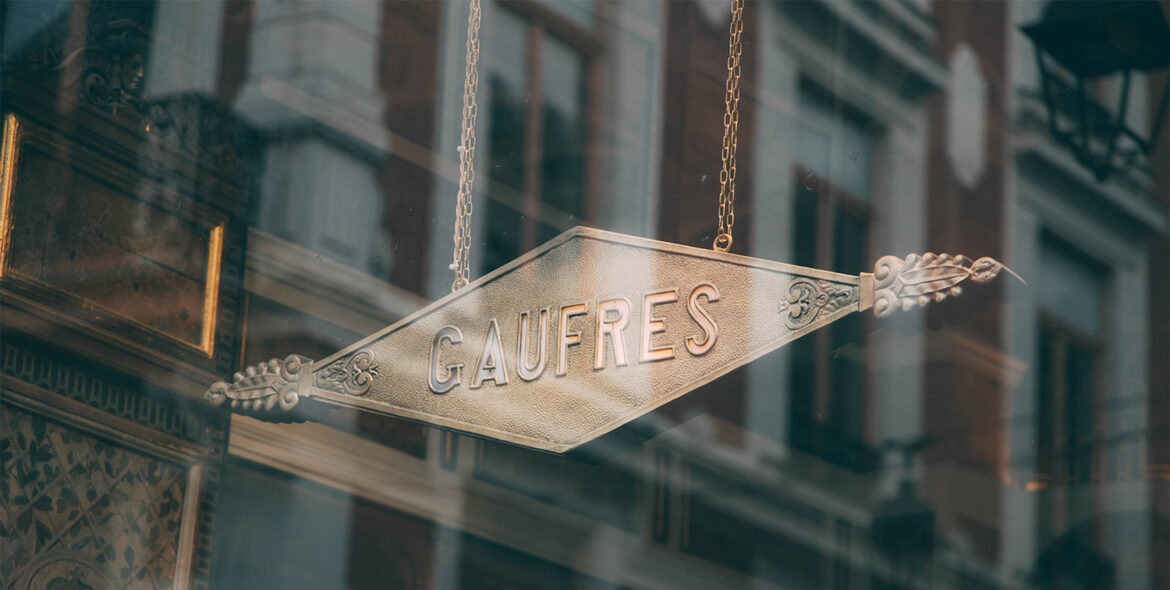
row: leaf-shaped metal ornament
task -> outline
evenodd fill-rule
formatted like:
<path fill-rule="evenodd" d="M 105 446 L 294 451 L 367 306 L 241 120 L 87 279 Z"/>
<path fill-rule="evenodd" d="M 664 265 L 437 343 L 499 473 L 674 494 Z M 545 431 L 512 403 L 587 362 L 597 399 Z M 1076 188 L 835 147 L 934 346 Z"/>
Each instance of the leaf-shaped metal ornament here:
<path fill-rule="evenodd" d="M 279 405 L 280 410 L 279 417 L 285 419 L 294 418 L 289 412 L 298 405 L 301 398 L 312 395 L 307 380 L 302 379 L 304 369 L 312 364 L 311 359 L 298 355 L 291 355 L 283 360 L 273 359 L 265 363 L 249 366 L 243 371 L 235 373 L 233 383 L 220 382 L 213 384 L 206 394 L 207 401 L 215 407 L 229 401 L 232 410 L 249 413 L 270 412 Z"/>
<path fill-rule="evenodd" d="M 1023 281 L 1020 277 L 994 258 L 984 256 L 973 262 L 964 255 L 956 255 L 927 253 L 923 255 L 911 254 L 904 259 L 894 256 L 884 256 L 877 261 L 874 272 L 874 313 L 879 317 L 886 317 L 896 309 L 908 310 L 915 305 L 924 306 L 932 301 L 938 302 L 962 292 L 961 283 L 967 279 L 984 284 L 995 278 L 1003 270 Z"/>

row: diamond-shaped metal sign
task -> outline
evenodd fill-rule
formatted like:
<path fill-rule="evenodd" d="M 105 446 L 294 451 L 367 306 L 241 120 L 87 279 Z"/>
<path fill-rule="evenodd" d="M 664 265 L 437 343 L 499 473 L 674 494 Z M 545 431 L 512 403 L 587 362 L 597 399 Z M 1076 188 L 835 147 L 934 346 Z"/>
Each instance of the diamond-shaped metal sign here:
<path fill-rule="evenodd" d="M 214 405 L 229 401 L 235 410 L 261 415 L 293 410 L 303 398 L 405 418 L 444 428 L 552 452 L 564 452 L 600 436 L 807 333 L 876 302 L 879 314 L 957 293 L 957 284 L 964 279 L 989 280 L 1002 266 L 948 255 L 881 259 L 874 274 L 853 276 L 578 227 L 398 322 L 319 362 L 293 355 L 249 368 L 230 383 L 216 383 L 207 394 Z"/>

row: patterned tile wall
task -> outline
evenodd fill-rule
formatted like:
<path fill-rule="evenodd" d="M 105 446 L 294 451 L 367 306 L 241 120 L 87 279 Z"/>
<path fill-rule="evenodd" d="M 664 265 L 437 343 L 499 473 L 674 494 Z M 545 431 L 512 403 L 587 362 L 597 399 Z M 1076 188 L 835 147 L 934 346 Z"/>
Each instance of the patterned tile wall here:
<path fill-rule="evenodd" d="M 204 590 L 208 587 L 219 480 L 226 445 L 228 414 L 216 411 L 199 401 L 176 395 L 145 382 L 124 377 L 66 354 L 18 332 L 6 330 L 0 324 L 0 373 L 10 377 L 88 405 L 95 410 L 128 420 L 191 443 L 208 451 L 207 460 L 203 462 L 191 578 L 193 590 Z M 7 485 L 7 458 L 0 472 L 0 484 Z M 6 437 L 10 431 L 5 424 L 0 423 L 0 437 Z M 0 541 L 0 562 L 7 556 L 7 548 Z M 7 587 L 5 575 L 0 570 L 0 588 Z M 0 514 L 0 521 L 7 525 L 8 519 Z"/>
<path fill-rule="evenodd" d="M 0 588 L 170 588 L 177 558 L 181 509 L 186 481 L 185 468 L 97 438 L 16 407 L 0 404 L 0 547 Z"/>

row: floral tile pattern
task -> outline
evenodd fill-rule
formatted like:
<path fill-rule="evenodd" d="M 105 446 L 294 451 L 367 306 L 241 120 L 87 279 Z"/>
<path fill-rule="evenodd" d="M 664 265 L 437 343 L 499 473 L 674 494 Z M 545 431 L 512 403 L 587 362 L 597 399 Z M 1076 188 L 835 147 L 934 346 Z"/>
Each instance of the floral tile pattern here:
<path fill-rule="evenodd" d="M 52 580 L 63 572 L 84 572 L 86 580 L 108 588 L 166 588 L 171 585 L 175 567 L 181 510 L 187 477 L 183 467 L 115 445 L 21 409 L 0 404 L 0 547 L 0 589 L 27 582 Z"/>

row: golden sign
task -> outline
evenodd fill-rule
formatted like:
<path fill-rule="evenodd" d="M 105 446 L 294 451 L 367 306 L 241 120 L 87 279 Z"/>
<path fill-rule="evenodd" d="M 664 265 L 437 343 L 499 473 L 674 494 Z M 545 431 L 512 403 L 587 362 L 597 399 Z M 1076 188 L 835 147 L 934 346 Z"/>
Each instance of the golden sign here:
<path fill-rule="evenodd" d="M 231 383 L 215 383 L 206 394 L 211 403 L 256 415 L 293 411 L 303 398 L 380 413 L 550 452 L 565 452 L 610 431 L 793 340 L 849 314 L 873 307 L 879 315 L 957 294 L 962 280 L 989 281 L 1004 267 L 988 257 L 973 262 L 961 256 L 933 255 L 881 258 L 873 272 L 853 276 L 585 228 L 577 227 L 408 317 L 318 362 L 295 355 L 248 368 Z"/>

